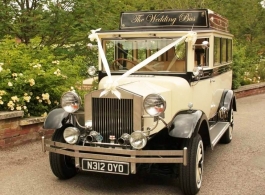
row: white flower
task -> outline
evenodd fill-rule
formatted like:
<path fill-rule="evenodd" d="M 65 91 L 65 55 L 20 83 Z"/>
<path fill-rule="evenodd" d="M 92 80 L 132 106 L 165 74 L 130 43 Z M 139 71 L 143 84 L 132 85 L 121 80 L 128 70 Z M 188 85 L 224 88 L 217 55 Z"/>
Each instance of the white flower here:
<path fill-rule="evenodd" d="M 37 68 L 40 69 L 41 68 L 41 64 L 37 64 L 33 66 L 33 68 Z"/>
<path fill-rule="evenodd" d="M 21 106 L 17 106 L 16 109 L 17 110 L 21 110 L 22 109 Z"/>
<path fill-rule="evenodd" d="M 14 77 L 17 77 L 17 73 L 12 73 L 13 78 Z"/>
<path fill-rule="evenodd" d="M 30 102 L 31 97 L 29 96 L 25 96 L 23 97 L 26 102 Z"/>
<path fill-rule="evenodd" d="M 57 60 L 51 62 L 54 64 L 57 64 L 57 66 L 60 62 Z"/>
<path fill-rule="evenodd" d="M 16 96 L 13 96 L 10 98 L 14 101 L 12 102 L 18 102 L 19 100 L 20 99 Z"/>
<path fill-rule="evenodd" d="M 55 75 L 60 76 L 61 74 L 61 72 L 58 68 L 54 73 Z"/>
<path fill-rule="evenodd" d="M 0 62 L 0 66 L 4 65 L 4 63 L 2 62 Z"/>
<path fill-rule="evenodd" d="M 94 46 L 90 43 L 88 43 L 87 46 L 88 48 L 92 48 Z"/>
<path fill-rule="evenodd" d="M 42 99 L 45 100 L 49 100 L 49 94 L 47 93 L 43 94 L 42 95 Z"/>
<path fill-rule="evenodd" d="M 34 79 L 30 79 L 29 81 L 30 85 L 31 86 L 35 85 L 35 80 Z"/>
<path fill-rule="evenodd" d="M 10 86 L 10 87 L 14 85 L 10 82 L 8 82 L 8 86 Z"/>
<path fill-rule="evenodd" d="M 7 105 L 11 110 L 14 110 L 14 105 L 15 105 L 13 101 L 9 101 Z"/>
<path fill-rule="evenodd" d="M 3 90 L 0 90 L 0 96 L 5 95 L 7 93 Z"/>
<path fill-rule="evenodd" d="M 23 109 L 26 110 L 27 108 L 27 106 L 23 106 Z"/>
<path fill-rule="evenodd" d="M 3 69 L 0 65 L 0 73 Z"/>

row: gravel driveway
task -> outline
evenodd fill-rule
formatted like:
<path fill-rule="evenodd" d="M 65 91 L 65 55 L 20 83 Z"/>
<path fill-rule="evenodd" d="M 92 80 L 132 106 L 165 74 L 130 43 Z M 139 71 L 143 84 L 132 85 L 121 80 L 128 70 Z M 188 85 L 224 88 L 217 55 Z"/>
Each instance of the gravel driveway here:
<path fill-rule="evenodd" d="M 96 173 L 82 172 L 72 179 L 64 181 L 58 180 L 52 173 L 49 167 L 48 153 L 41 153 L 41 142 L 35 142 L 0 151 L 0 195 L 66 195 L 74 194 L 78 195 L 119 194 L 150 194 L 154 195 L 159 194 L 172 194 L 177 195 L 181 194 L 176 179 L 159 176 L 147 175 L 133 175 L 129 176 L 111 175 Z M 199 195 L 265 195 L 265 98 L 265 94 L 242 98 L 237 101 L 238 112 L 235 112 L 235 124 L 233 141 L 227 145 L 218 144 L 213 151 L 208 149 L 205 154 L 205 161 L 204 174 L 202 188 Z"/>

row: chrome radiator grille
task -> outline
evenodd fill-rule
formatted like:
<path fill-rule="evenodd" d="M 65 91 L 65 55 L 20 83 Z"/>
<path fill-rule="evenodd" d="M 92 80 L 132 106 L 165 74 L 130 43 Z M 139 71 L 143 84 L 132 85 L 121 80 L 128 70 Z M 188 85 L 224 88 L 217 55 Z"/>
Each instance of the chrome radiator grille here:
<path fill-rule="evenodd" d="M 134 106 L 133 103 L 133 99 L 131 99 L 97 98 L 93 97 L 92 100 L 92 112 L 93 130 L 94 130 L 100 133 L 103 137 L 103 142 L 109 142 L 109 136 L 114 134 L 117 140 L 123 133 L 129 133 L 133 132 L 134 124 L 133 114 L 133 110 Z"/>

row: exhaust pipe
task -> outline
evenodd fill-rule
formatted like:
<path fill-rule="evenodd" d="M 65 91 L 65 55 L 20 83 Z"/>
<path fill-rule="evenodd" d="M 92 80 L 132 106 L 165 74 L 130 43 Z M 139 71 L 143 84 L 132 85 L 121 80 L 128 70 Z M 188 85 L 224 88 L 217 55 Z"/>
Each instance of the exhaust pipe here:
<path fill-rule="evenodd" d="M 130 135 L 126 133 L 122 134 L 123 135 L 119 138 L 118 139 L 118 143 L 121 145 L 125 145 L 129 144 L 129 141 Z"/>

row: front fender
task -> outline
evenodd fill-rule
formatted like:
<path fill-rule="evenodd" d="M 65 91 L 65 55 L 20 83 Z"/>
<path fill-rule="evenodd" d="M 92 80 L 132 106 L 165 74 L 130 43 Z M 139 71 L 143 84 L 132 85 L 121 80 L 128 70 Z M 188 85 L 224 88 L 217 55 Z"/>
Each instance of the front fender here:
<path fill-rule="evenodd" d="M 232 102 L 233 110 L 236 111 L 237 111 L 236 102 L 235 96 L 233 91 L 231 90 L 227 90 L 225 91 L 224 92 L 222 98 L 220 102 L 220 104 L 219 108 L 223 107 L 222 106 L 226 108 L 228 110 L 230 109 L 231 105 Z"/>
<path fill-rule="evenodd" d="M 61 128 L 63 124 L 62 125 L 62 121 L 68 117 L 69 113 L 64 111 L 64 109 L 60 108 L 56 109 L 55 109 L 50 112 L 44 122 L 43 127 L 45 129 L 56 129 Z"/>
<path fill-rule="evenodd" d="M 207 120 L 205 113 L 204 113 L 200 110 L 185 110 L 178 112 L 173 118 L 169 125 L 168 124 L 169 130 L 169 135 L 173 137 L 182 138 L 190 138 L 194 132 L 198 132 L 200 125 L 203 120 Z"/>

